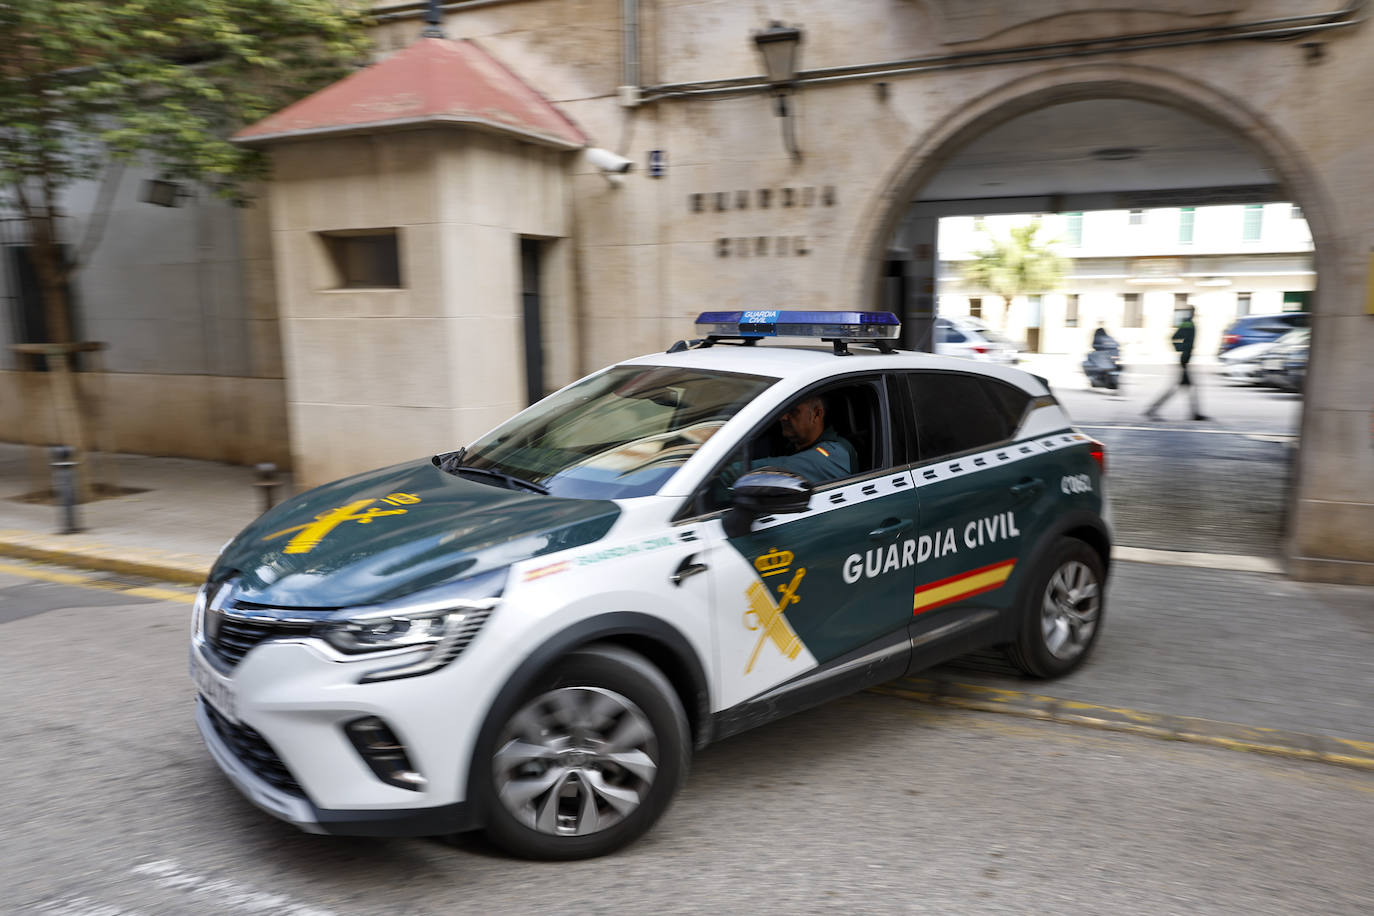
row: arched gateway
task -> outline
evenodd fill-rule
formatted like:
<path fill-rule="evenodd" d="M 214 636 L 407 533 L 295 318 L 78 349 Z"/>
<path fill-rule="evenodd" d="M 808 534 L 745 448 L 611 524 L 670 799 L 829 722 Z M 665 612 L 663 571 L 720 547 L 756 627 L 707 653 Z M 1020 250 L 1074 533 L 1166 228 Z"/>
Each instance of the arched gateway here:
<path fill-rule="evenodd" d="M 1300 205 L 1313 235 L 1318 290 L 1311 303 L 1315 325 L 1331 307 L 1322 306 L 1359 293 L 1339 276 L 1338 266 L 1355 253 L 1342 251 L 1329 199 L 1300 145 L 1252 105 L 1205 82 L 1157 67 L 1126 64 L 1065 66 L 1010 79 L 972 99 L 960 101 L 932 123 L 907 150 L 866 205 L 851 247 L 851 281 L 862 302 L 880 303 L 889 247 L 902 221 L 927 184 L 976 138 L 1021 116 L 1056 105 L 1091 100 L 1126 100 L 1168 106 L 1233 134 L 1271 174 L 1282 196 Z M 1341 491 L 1315 470 L 1320 461 L 1304 460 L 1304 453 L 1318 453 L 1330 448 L 1332 422 L 1325 422 L 1322 377 L 1323 334 L 1315 333 L 1302 437 L 1288 506 L 1285 556 L 1291 574 L 1301 577 L 1374 580 L 1374 552 L 1356 536 L 1348 542 L 1332 536 L 1329 514 Z M 1354 533 L 1362 530 L 1358 507 L 1350 506 L 1349 520 Z"/>

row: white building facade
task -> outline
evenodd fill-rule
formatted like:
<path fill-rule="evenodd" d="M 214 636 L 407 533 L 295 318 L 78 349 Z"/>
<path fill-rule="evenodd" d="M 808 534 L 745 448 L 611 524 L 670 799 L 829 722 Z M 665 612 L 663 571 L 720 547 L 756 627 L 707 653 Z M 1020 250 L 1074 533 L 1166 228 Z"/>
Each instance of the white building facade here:
<path fill-rule="evenodd" d="M 1311 234 L 1299 207 L 1289 203 L 1255 204 L 945 218 L 939 223 L 939 314 L 980 316 L 1020 341 L 1034 339 L 1038 353 L 1080 355 L 1090 349 L 1091 336 L 1100 323 L 1120 342 L 1130 361 L 1168 363 L 1177 358 L 1168 341 L 1183 306 L 1195 307 L 1198 332 L 1195 360 L 1203 364 L 1215 358 L 1225 328 L 1238 316 L 1308 310 L 1316 280 Z M 1011 303 L 964 280 L 961 269 L 989 240 L 1031 220 L 1041 221 L 1039 236 L 1068 261 L 1062 281 L 1052 292 L 1019 297 Z"/>

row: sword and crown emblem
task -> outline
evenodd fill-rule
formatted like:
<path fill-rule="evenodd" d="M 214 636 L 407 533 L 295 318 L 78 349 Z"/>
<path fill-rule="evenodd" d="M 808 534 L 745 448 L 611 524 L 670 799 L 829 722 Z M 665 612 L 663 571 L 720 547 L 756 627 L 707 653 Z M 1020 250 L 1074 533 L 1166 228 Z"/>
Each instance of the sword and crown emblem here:
<path fill-rule="evenodd" d="M 745 612 L 743 618 L 746 629 L 760 634 L 745 669 L 746 676 L 751 672 L 765 643 L 771 640 L 782 655 L 789 660 L 797 658 L 802 648 L 801 640 L 785 616 L 785 609 L 801 600 L 797 591 L 806 571 L 805 567 L 796 569 L 787 585 L 780 585 L 776 602 L 765 583 L 754 581 L 745 592 L 750 607 Z M 755 559 L 754 566 L 762 577 L 787 573 L 795 557 L 793 552 L 773 549 Z"/>

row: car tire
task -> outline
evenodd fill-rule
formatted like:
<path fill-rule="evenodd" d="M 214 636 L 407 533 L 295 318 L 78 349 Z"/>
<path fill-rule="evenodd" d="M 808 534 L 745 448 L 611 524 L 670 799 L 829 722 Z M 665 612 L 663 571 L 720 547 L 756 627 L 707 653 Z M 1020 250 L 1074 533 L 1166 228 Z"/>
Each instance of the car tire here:
<path fill-rule="evenodd" d="M 1065 675 L 1083 663 L 1090 653 L 1100 633 L 1105 605 L 1105 568 L 1099 553 L 1080 539 L 1065 537 L 1056 542 L 1028 584 L 1021 607 L 1017 638 L 1008 647 L 1009 660 L 1027 675 L 1039 678 L 1051 678 Z"/>
<path fill-rule="evenodd" d="M 618 646 L 598 644 L 573 651 L 553 665 L 525 691 L 480 753 L 478 781 L 487 818 L 486 835 L 493 844 L 516 856 L 549 861 L 598 857 L 627 845 L 647 830 L 666 810 L 688 772 L 691 743 L 688 721 L 675 691 L 663 673 L 643 657 Z"/>

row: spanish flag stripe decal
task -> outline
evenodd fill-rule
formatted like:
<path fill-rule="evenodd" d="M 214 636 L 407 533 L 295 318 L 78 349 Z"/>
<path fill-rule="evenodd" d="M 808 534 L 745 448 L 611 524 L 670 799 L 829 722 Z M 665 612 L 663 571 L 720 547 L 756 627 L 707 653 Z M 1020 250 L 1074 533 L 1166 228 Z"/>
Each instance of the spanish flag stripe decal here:
<path fill-rule="evenodd" d="M 1011 559 L 975 569 L 959 573 L 949 577 L 931 582 L 917 588 L 918 592 L 943 586 L 968 577 L 982 574 L 1000 568 L 1014 565 L 1016 559 Z"/>
<path fill-rule="evenodd" d="M 913 614 L 919 614 L 952 602 L 994 590 L 1004 584 L 1011 574 L 1016 561 L 1012 559 L 939 580 L 917 588 L 914 595 Z"/>

